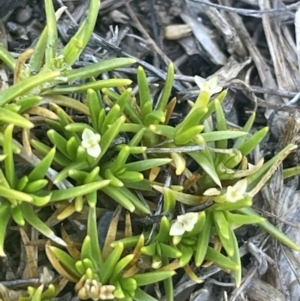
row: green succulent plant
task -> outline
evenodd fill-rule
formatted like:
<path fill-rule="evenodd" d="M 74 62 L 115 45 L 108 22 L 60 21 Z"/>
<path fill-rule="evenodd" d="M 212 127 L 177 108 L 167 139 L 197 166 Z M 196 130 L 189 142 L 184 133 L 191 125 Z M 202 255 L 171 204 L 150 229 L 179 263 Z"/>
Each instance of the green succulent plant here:
<path fill-rule="evenodd" d="M 172 277 L 180 267 L 196 282 L 201 282 L 190 266 L 193 261 L 198 268 L 208 261 L 233 274 L 237 287 L 241 282 L 242 271 L 238 241 L 234 230 L 243 225 L 256 224 L 289 247 L 296 250 L 300 248 L 281 232 L 252 209 L 253 198 L 268 181 L 278 166 L 297 147 L 291 143 L 267 162 L 262 159 L 254 165 L 249 164 L 248 156 L 266 136 L 269 128 L 263 128 L 251 135 L 255 116 L 254 112 L 241 130 L 228 128 L 222 105 L 227 92 L 220 87 L 216 78 L 207 81 L 196 76 L 195 81 L 201 90 L 195 102 L 188 101 L 190 109 L 187 115 L 175 124 L 170 122 L 176 103 L 176 98 L 171 99 L 174 71 L 173 64 L 169 65 L 164 86 L 158 98 L 151 96 L 145 69 L 137 67 L 138 96 L 133 95 L 129 79 L 97 79 L 99 74 L 136 63 L 134 59 L 118 58 L 103 61 L 76 69 L 71 68 L 89 41 L 98 15 L 99 0 L 91 0 L 87 17 L 76 33 L 62 50 L 58 50 L 56 22 L 61 12 L 54 13 L 52 0 L 45 0 L 47 24 L 33 50 L 26 50 L 16 61 L 7 50 L 0 46 L 0 57 L 14 73 L 14 84 L 0 93 L 0 144 L 2 151 L 0 157 L 0 256 L 5 256 L 4 245 L 7 228 L 11 219 L 21 228 L 27 222 L 44 235 L 68 250 L 66 251 L 48 241 L 45 248 L 47 256 L 53 268 L 66 279 L 75 284 L 75 293 L 82 299 L 103 300 L 107 299 L 152 301 L 157 299 L 144 292 L 143 286 L 161 281 L 168 301 L 174 300 Z M 65 233 L 61 239 L 39 216 L 39 212 L 47 207 L 54 209 L 58 220 L 68 219 L 76 212 L 81 212 L 88 208 L 87 233 L 80 250 L 72 247 Z M 36 288 L 30 287 L 20 301 L 42 301 L 55 300 L 57 293 L 55 284 L 41 284 Z M 115 210 L 103 246 L 99 244 L 97 225 L 97 212 L 98 208 Z M 159 219 L 156 226 L 145 225 L 142 230 L 133 229 L 131 221 L 135 218 L 153 218 L 153 212 Z M 299 174 L 299 166 L 283 170 L 284 178 Z M 33 115 L 40 117 L 47 134 L 42 135 L 37 131 L 39 124 L 34 121 Z M 16 171 L 19 161 L 28 166 L 20 176 Z M 197 172 L 190 172 L 189 161 L 197 164 Z M 117 234 L 118 221 L 124 218 L 123 229 Z M 81 101 L 70 97 L 74 92 L 81 94 Z M 169 184 L 162 180 L 167 173 L 170 180 Z M 161 205 L 154 197 L 162 197 Z M 210 204 L 202 209 L 197 206 Z M 183 209 L 178 213 L 179 203 Z"/>

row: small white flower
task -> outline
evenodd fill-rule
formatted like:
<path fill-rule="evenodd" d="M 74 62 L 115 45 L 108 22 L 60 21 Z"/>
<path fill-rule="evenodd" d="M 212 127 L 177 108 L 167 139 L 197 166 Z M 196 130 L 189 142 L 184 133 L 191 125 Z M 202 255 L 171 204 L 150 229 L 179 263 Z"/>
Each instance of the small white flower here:
<path fill-rule="evenodd" d="M 228 186 L 225 194 L 221 194 L 221 191 L 215 188 L 211 188 L 206 190 L 203 194 L 203 195 L 208 196 L 214 196 L 216 202 L 221 202 L 219 203 L 226 202 L 232 202 L 232 203 L 240 200 L 244 198 L 246 194 L 247 186 L 247 180 L 246 178 L 237 182 L 232 186 Z"/>
<path fill-rule="evenodd" d="M 247 187 L 247 179 L 244 179 L 237 182 L 232 186 L 229 186 L 228 185 L 226 194 L 224 196 L 225 200 L 229 202 L 235 202 L 240 200 L 244 198 L 246 193 Z"/>
<path fill-rule="evenodd" d="M 88 154 L 92 157 L 96 158 L 100 155 L 101 151 L 101 146 L 100 148 L 99 142 L 101 137 L 98 133 L 94 133 L 92 130 L 85 128 L 82 134 L 82 140 L 81 145 L 86 149 Z"/>
<path fill-rule="evenodd" d="M 206 91 L 210 93 L 212 95 L 218 93 L 222 91 L 222 87 L 220 86 L 218 86 L 218 77 L 214 77 L 208 80 L 196 75 L 194 78 L 195 81 L 197 85 L 200 89 L 202 91 Z"/>
<path fill-rule="evenodd" d="M 215 188 L 210 188 L 206 190 L 203 194 L 203 195 L 208 196 L 216 196 L 221 194 L 220 190 L 219 190 Z"/>
<path fill-rule="evenodd" d="M 40 283 L 43 285 L 48 285 L 53 279 L 54 278 L 52 274 L 53 274 L 52 270 L 51 272 L 46 268 L 48 267 L 43 267 L 43 271 L 40 275 Z"/>
<path fill-rule="evenodd" d="M 192 213 L 187 213 L 183 215 L 177 216 L 177 220 L 172 225 L 170 229 L 169 235 L 172 236 L 180 236 L 184 234 L 184 232 L 188 232 L 192 231 L 194 227 L 198 220 L 198 213 L 190 212 Z"/>

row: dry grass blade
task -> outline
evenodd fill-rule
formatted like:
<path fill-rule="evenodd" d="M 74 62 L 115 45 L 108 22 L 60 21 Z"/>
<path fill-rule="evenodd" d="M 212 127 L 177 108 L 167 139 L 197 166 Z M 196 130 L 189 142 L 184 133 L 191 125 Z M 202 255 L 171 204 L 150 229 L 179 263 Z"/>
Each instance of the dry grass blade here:
<path fill-rule="evenodd" d="M 292 90 L 296 90 L 300 78 L 298 72 L 290 67 L 295 65 L 296 61 L 296 55 L 288 44 L 283 36 L 281 27 L 285 25 L 280 24 L 281 19 L 280 15 L 274 14 L 266 14 L 262 16 L 262 22 L 264 30 L 268 45 L 268 48 L 271 55 L 275 73 L 276 79 L 279 89 Z M 268 0 L 259 0 L 258 2 L 261 10 L 271 10 L 271 2 Z M 282 47 L 277 47 L 280 45 Z"/>

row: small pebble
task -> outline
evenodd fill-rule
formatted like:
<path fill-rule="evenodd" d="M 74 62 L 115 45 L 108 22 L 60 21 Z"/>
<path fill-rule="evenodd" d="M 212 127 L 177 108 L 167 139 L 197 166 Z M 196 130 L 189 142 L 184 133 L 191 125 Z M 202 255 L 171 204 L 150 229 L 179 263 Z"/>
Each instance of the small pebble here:
<path fill-rule="evenodd" d="M 26 22 L 31 19 L 33 11 L 33 9 L 28 5 L 27 5 L 23 8 L 19 9 L 16 15 L 16 21 L 21 24 Z"/>
<path fill-rule="evenodd" d="M 19 37 L 23 35 L 26 35 L 27 33 L 26 29 L 22 26 L 17 23 L 13 22 L 7 22 L 7 24 L 6 25 L 8 30 L 11 34 Z"/>

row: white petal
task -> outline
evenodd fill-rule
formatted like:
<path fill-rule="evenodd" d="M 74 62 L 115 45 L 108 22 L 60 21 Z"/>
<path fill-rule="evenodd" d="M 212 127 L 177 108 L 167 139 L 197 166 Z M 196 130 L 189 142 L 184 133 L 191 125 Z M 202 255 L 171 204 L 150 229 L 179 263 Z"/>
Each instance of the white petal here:
<path fill-rule="evenodd" d="M 245 179 L 247 178 L 243 179 L 235 183 L 233 187 L 234 189 L 234 190 L 238 191 L 242 194 L 244 194 L 246 192 L 247 188 L 247 179 Z"/>
<path fill-rule="evenodd" d="M 100 138 L 101 138 L 100 134 L 96 133 L 94 136 L 94 141 L 98 143 L 99 141 L 100 143 Z"/>
<path fill-rule="evenodd" d="M 220 195 L 221 192 L 217 189 L 215 188 L 211 188 L 207 189 L 206 191 L 204 191 L 203 195 L 208 196 L 215 196 Z"/>
<path fill-rule="evenodd" d="M 87 149 L 91 147 L 91 144 L 89 140 L 82 140 L 81 143 L 82 146 Z"/>
<path fill-rule="evenodd" d="M 194 75 L 194 78 L 195 82 L 200 89 L 203 89 L 203 85 L 207 82 L 206 81 L 205 79 L 201 77 L 196 75 L 195 77 Z"/>
<path fill-rule="evenodd" d="M 222 87 L 220 86 L 218 86 L 218 78 L 217 76 L 212 78 L 208 81 L 208 85 L 210 89 L 212 94 L 214 94 L 218 93 L 222 91 Z"/>
<path fill-rule="evenodd" d="M 194 227 L 197 222 L 199 217 L 198 213 L 192 212 L 190 213 L 186 213 L 184 216 L 184 220 L 182 220 L 184 227 L 185 231 L 189 232 L 193 230 Z"/>
<path fill-rule="evenodd" d="M 95 133 L 91 130 L 87 128 L 85 128 L 82 134 L 82 139 L 83 141 L 87 141 L 91 139 L 92 140 L 94 139 Z"/>
<path fill-rule="evenodd" d="M 211 90 L 212 94 L 216 94 L 222 91 L 224 89 L 220 86 L 216 86 L 215 88 Z"/>
<path fill-rule="evenodd" d="M 235 202 L 243 198 L 244 198 L 244 196 L 240 191 L 236 190 L 235 189 L 234 187 L 230 186 L 228 186 L 227 189 L 227 191 L 225 195 L 224 196 L 226 200 L 226 201 L 231 202 Z"/>
<path fill-rule="evenodd" d="M 96 144 L 88 148 L 87 149 L 87 153 L 92 157 L 96 158 L 100 155 L 101 151 L 101 148 L 99 144 Z"/>
<path fill-rule="evenodd" d="M 177 220 L 178 221 L 175 221 L 172 225 L 170 229 L 169 235 L 172 236 L 180 236 L 184 234 L 185 230 L 183 224 Z"/>
<path fill-rule="evenodd" d="M 211 90 L 212 88 L 212 90 L 216 88 L 218 83 L 218 77 L 216 76 L 217 77 L 213 77 L 208 80 L 207 83 L 210 88 Z"/>

